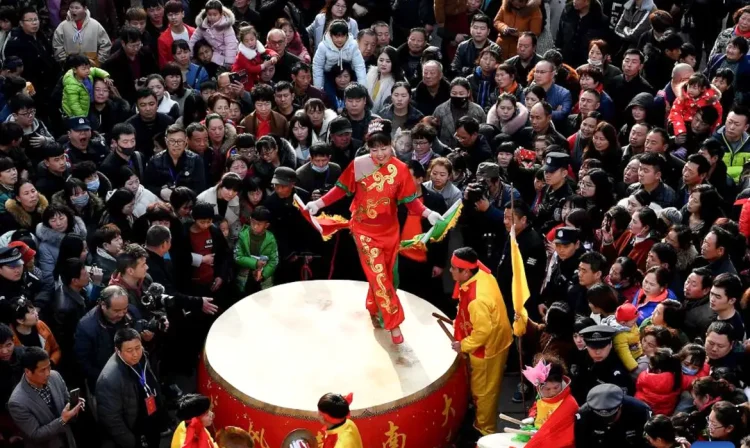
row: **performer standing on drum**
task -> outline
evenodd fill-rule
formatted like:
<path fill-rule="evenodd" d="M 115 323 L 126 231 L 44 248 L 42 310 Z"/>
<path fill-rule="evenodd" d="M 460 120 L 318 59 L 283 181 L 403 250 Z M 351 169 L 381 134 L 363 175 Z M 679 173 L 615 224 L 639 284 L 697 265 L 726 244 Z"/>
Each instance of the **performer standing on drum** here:
<path fill-rule="evenodd" d="M 325 433 L 322 445 L 322 448 L 363 448 L 362 440 L 357 427 L 355 423 L 349 419 L 350 410 L 349 406 L 352 400 L 352 395 L 351 393 L 344 397 L 340 394 L 328 393 L 321 397 L 318 403 L 319 416 L 325 425 Z"/>
<path fill-rule="evenodd" d="M 441 215 L 425 207 L 417 198 L 417 193 L 408 166 L 393 156 L 391 133 L 391 121 L 376 119 L 370 123 L 365 141 L 370 154 L 355 158 L 342 173 L 335 185 L 324 197 L 307 204 L 306 208 L 312 215 L 346 196 L 354 196 L 350 210 L 352 214 L 349 224 L 369 286 L 366 304 L 376 326 L 391 331 L 393 344 L 402 344 L 404 339 L 399 327 L 404 319 L 404 313 L 394 285 L 394 270 L 400 242 L 399 226 L 397 216 L 397 206 L 404 203 L 410 214 L 425 216 L 433 225 L 441 219 Z"/>
<path fill-rule="evenodd" d="M 470 247 L 455 249 L 451 261 L 451 276 L 456 283 L 453 297 L 459 300 L 457 316 L 454 322 L 454 336 L 457 341 L 452 343 L 452 347 L 456 352 L 469 354 L 471 370 L 470 384 L 472 396 L 476 407 L 475 427 L 484 435 L 496 433 L 497 404 L 505 366 L 512 340 L 512 330 L 502 295 L 497 282 L 489 269 L 479 261 L 477 253 Z"/>

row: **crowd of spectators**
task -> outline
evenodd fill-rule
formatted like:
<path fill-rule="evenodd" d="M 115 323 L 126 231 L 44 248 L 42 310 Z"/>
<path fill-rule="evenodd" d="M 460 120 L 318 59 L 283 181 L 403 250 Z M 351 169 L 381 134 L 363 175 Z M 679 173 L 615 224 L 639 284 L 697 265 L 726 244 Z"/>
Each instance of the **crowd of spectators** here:
<path fill-rule="evenodd" d="M 668 446 L 708 439 L 750 448 L 746 387 L 750 387 L 750 352 L 744 321 L 750 317 L 750 54 L 750 6 L 739 0 L 554 0 L 547 6 L 539 0 L 212 0 L 206 1 L 26 0 L 0 3 L 0 403 L 0 446 L 61 447 L 91 446 L 152 447 L 174 432 L 178 444 L 199 425 L 210 427 L 213 414 L 205 397 L 183 394 L 175 378 L 193 375 L 210 323 L 240 298 L 275 285 L 306 279 L 363 279 L 354 243 L 345 231 L 324 242 L 298 211 L 294 196 L 306 203 L 324 196 L 355 157 L 369 153 L 362 142 L 372 119 L 391 120 L 395 155 L 408 165 L 419 196 L 428 208 L 443 212 L 460 200 L 464 205 L 458 224 L 445 240 L 429 245 L 427 255 L 403 253 L 398 264 L 401 288 L 422 297 L 455 318 L 449 257 L 455 248 L 469 246 L 494 273 L 513 321 L 510 229 L 515 227 L 530 292 L 527 331 L 520 346 L 524 363 L 550 362 L 579 405 L 575 446 Z M 400 205 L 401 238 L 409 239 L 431 226 Z M 598 412 L 614 395 L 588 392 L 603 382 L 621 389 L 616 413 Z M 345 199 L 323 212 L 350 217 Z M 512 400 L 536 394 L 523 380 Z M 551 36 L 553 47 L 541 52 L 541 35 Z"/>

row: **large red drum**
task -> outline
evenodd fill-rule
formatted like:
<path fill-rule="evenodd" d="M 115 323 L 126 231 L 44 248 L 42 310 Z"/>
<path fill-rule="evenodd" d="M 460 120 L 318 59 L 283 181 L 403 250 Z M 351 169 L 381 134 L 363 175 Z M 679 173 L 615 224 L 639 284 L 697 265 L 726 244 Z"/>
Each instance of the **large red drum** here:
<path fill-rule="evenodd" d="M 249 430 L 258 448 L 287 448 L 292 434 L 308 434 L 311 439 L 321 441 L 323 426 L 317 418 L 317 401 L 325 392 L 354 393 L 351 416 L 358 426 L 365 448 L 437 448 L 449 446 L 454 439 L 467 408 L 469 393 L 466 368 L 461 357 L 451 350 L 449 340 L 431 315 L 438 309 L 416 296 L 398 291 L 407 318 L 401 327 L 406 341 L 400 346 L 392 345 L 389 332 L 373 328 L 364 304 L 368 283 L 349 281 L 307 281 L 277 286 L 250 296 L 237 303 L 218 318 L 209 332 L 198 376 L 200 392 L 210 397 L 214 406 L 216 428 L 236 426 Z"/>

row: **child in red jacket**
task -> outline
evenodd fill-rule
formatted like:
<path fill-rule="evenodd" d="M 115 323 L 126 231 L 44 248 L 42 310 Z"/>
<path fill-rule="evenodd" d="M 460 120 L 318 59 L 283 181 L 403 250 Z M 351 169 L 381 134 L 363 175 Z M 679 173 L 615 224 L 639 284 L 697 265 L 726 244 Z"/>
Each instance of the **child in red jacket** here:
<path fill-rule="evenodd" d="M 278 60 L 278 54 L 270 49 L 266 49 L 259 40 L 257 31 L 253 26 L 250 25 L 241 27 L 239 31 L 240 41 L 238 48 L 238 55 L 232 67 L 232 72 L 239 73 L 244 71 L 245 76 L 244 87 L 247 92 L 251 91 L 255 83 L 259 79 L 261 71 L 265 69 L 271 65 L 275 65 Z"/>
<path fill-rule="evenodd" d="M 692 75 L 682 87 L 681 95 L 676 99 L 672 108 L 669 114 L 669 123 L 672 124 L 674 136 L 679 137 L 687 132 L 686 123 L 690 122 L 701 107 L 710 106 L 714 107 L 717 111 L 719 117 L 722 117 L 722 107 L 720 101 L 720 95 L 711 85 L 707 77 L 701 73 L 697 73 Z M 708 123 L 711 127 L 712 133 L 721 120 L 718 120 L 714 123 Z"/>
<path fill-rule="evenodd" d="M 526 367 L 522 373 L 536 388 L 539 396 L 530 409 L 528 419 L 523 420 L 524 424 L 534 425 L 538 430 L 525 446 L 529 448 L 571 448 L 575 447 L 574 433 L 575 417 L 579 407 L 570 390 L 570 378 L 564 375 L 564 368 L 556 362 L 547 363 L 541 359 L 534 368 Z"/>
<path fill-rule="evenodd" d="M 706 352 L 704 347 L 699 344 L 691 343 L 684 346 L 677 355 L 681 362 L 682 374 L 681 388 L 683 392 L 690 392 L 692 389 L 692 384 L 694 380 L 704 377 L 709 375 L 709 366 L 706 362 Z"/>
<path fill-rule="evenodd" d="M 654 414 L 672 415 L 677 404 L 681 392 L 682 378 L 682 365 L 678 356 L 674 355 L 669 348 L 658 348 L 649 359 L 649 368 L 638 376 L 636 383 L 636 390 L 635 397 L 650 406 Z"/>

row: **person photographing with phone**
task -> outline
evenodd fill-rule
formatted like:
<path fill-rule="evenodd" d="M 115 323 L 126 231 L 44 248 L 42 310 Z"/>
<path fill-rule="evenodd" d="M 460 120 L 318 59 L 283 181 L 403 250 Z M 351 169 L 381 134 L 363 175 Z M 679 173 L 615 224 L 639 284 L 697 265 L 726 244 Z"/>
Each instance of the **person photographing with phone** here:
<path fill-rule="evenodd" d="M 45 350 L 39 347 L 28 347 L 20 360 L 24 371 L 23 377 L 14 390 L 8 402 L 9 413 L 23 436 L 26 446 L 63 446 L 69 448 L 76 448 L 76 442 L 70 424 L 85 408 L 85 400 L 76 394 L 77 388 L 69 394 L 64 380 L 58 372 L 52 370 L 49 356 Z"/>

